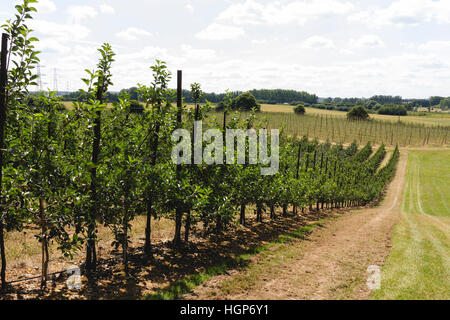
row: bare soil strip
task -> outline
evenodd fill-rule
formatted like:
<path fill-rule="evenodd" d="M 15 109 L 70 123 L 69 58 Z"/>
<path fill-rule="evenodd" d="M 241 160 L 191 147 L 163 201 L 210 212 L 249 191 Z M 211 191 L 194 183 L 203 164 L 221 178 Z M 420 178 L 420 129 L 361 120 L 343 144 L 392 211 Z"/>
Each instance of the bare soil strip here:
<path fill-rule="evenodd" d="M 366 281 L 369 276 L 366 269 L 372 265 L 383 266 L 391 247 L 391 236 L 394 225 L 400 220 L 402 193 L 404 184 L 408 152 L 404 151 L 401 156 L 396 176 L 389 186 L 386 196 L 380 206 L 352 211 L 338 218 L 325 223 L 324 228 L 314 230 L 307 240 L 298 240 L 292 243 L 279 246 L 269 254 L 257 256 L 249 267 L 243 270 L 234 271 L 227 275 L 215 277 L 195 289 L 193 293 L 183 297 L 186 299 L 241 299 L 245 300 L 260 299 L 267 300 L 290 299 L 368 299 L 371 292 L 367 287 Z"/>

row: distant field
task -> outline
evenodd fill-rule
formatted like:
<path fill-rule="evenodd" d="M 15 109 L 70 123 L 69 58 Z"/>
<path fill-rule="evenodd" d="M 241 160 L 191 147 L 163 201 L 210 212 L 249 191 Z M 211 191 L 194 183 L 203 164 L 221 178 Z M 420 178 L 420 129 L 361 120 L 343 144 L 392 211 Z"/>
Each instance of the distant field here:
<path fill-rule="evenodd" d="M 381 290 L 374 292 L 373 297 L 377 299 L 450 299 L 450 205 L 449 201 L 450 187 L 450 150 L 432 151 L 427 151 L 409 151 L 409 156 L 401 220 L 395 229 L 393 239 L 393 248 L 385 266 L 382 270 L 382 277 Z"/>
<path fill-rule="evenodd" d="M 369 142 L 394 146 L 397 144 L 401 146 L 447 145 L 450 140 L 450 115 L 442 114 L 433 114 L 425 116 L 412 116 L 402 117 L 400 123 L 397 117 L 392 116 L 372 115 L 375 121 L 347 121 L 345 112 L 324 110 L 312 108 L 306 108 L 307 113 L 303 116 L 293 114 L 293 106 L 283 105 L 262 105 L 262 113 L 258 115 L 258 119 L 265 119 L 268 129 L 278 129 L 285 125 L 285 132 L 290 135 L 305 136 L 335 142 L 350 143 L 356 140 L 360 145 Z M 211 111 L 210 114 L 218 119 L 220 124 L 223 120 L 223 113 Z M 65 108 L 71 109 L 72 102 L 64 102 Z M 240 116 L 245 117 L 248 113 L 242 112 Z"/>
<path fill-rule="evenodd" d="M 414 115 L 401 117 L 395 116 L 385 115 L 371 114 L 370 117 L 378 120 L 393 121 L 397 122 L 399 120 L 403 122 L 429 125 L 433 125 L 450 126 L 450 113 L 428 113 L 423 116 Z M 306 108 L 306 113 L 311 114 L 326 115 L 338 117 L 346 117 L 346 112 L 340 111 L 330 110 L 326 110 L 314 108 Z M 262 112 L 278 112 L 289 113 L 293 112 L 294 107 L 287 105 L 270 105 L 262 104 Z"/>
<path fill-rule="evenodd" d="M 310 138 L 316 138 L 323 141 L 328 140 L 332 142 L 350 143 L 356 141 L 361 144 L 369 142 L 380 144 L 383 143 L 390 146 L 413 146 L 436 145 L 447 145 L 450 140 L 450 127 L 436 126 L 429 126 L 419 123 L 377 120 L 369 121 L 348 121 L 345 117 L 339 116 L 337 117 L 331 114 L 320 114 L 308 113 L 304 116 L 295 114 L 292 112 L 264 112 L 257 115 L 258 119 L 264 120 L 267 128 L 272 129 L 279 129 L 284 126 L 285 131 L 288 135 L 307 136 Z M 216 117 L 220 124 L 223 122 L 223 113 L 212 111 L 211 115 Z M 249 113 L 241 112 L 240 116 L 245 118 Z"/>
<path fill-rule="evenodd" d="M 378 120 L 382 120 L 394 122 L 398 122 L 400 120 L 401 122 L 419 124 L 429 125 L 433 125 L 450 126 L 450 113 L 428 113 L 423 116 L 414 115 L 402 117 L 385 115 L 371 114 L 371 118 Z M 289 105 L 274 105 L 262 104 L 262 112 L 275 113 L 293 113 L 294 107 Z M 331 110 L 324 110 L 315 108 L 311 108 L 307 107 L 306 110 L 307 114 L 314 115 L 324 115 L 336 117 L 346 118 L 346 112 Z M 70 110 L 72 106 L 72 102 L 62 102 Z M 188 105 L 188 107 L 192 107 L 194 105 Z M 107 104 L 110 106 L 112 104 Z"/>

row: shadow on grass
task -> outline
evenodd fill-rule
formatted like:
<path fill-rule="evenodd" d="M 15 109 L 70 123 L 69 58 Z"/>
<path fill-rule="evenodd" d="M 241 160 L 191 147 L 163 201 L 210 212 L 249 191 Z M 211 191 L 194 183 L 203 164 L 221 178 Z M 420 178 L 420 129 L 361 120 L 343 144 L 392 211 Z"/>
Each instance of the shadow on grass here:
<path fill-rule="evenodd" d="M 145 299 L 152 300 L 172 300 L 180 298 L 184 294 L 188 293 L 204 282 L 217 275 L 225 274 L 228 270 L 238 268 L 245 268 L 249 263 L 249 258 L 254 255 L 269 250 L 276 245 L 290 242 L 295 239 L 302 238 L 316 227 L 323 226 L 323 222 L 319 221 L 303 227 L 286 235 L 281 235 L 274 241 L 263 246 L 259 246 L 233 259 L 229 259 L 220 265 L 210 267 L 201 273 L 192 275 L 182 280 L 177 281 L 169 285 L 168 287 L 146 296 Z"/>
<path fill-rule="evenodd" d="M 322 225 L 322 220 L 334 216 L 337 212 L 325 212 L 319 213 L 312 213 L 307 215 L 286 217 L 279 216 L 274 220 L 267 220 L 263 223 L 256 223 L 254 217 L 249 218 L 247 227 L 235 226 L 219 235 L 212 235 L 204 238 L 199 230 L 194 230 L 191 243 L 179 249 L 174 248 L 170 242 L 161 242 L 153 244 L 153 255 L 149 258 L 145 256 L 141 247 L 130 248 L 128 275 L 121 264 L 121 257 L 120 252 L 111 251 L 105 258 L 100 259 L 96 274 L 88 278 L 82 277 L 83 288 L 78 291 L 67 290 L 65 278 L 59 279 L 49 285 L 50 289 L 45 292 L 41 292 L 29 284 L 17 286 L 9 293 L 1 298 L 6 299 L 88 299 L 92 300 L 103 299 L 176 299 L 214 276 L 226 273 L 228 269 L 242 268 L 246 267 L 251 256 L 269 249 L 278 244 L 292 241 L 293 239 L 302 238 L 314 228 Z"/>

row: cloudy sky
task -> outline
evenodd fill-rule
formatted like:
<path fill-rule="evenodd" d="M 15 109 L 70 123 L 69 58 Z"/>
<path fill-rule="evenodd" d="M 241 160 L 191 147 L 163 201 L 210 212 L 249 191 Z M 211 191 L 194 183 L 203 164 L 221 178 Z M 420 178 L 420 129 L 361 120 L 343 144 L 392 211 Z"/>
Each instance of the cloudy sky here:
<path fill-rule="evenodd" d="M 435 95 L 450 96 L 450 0 L 222 0 L 39 0 L 39 12 L 31 25 L 40 40 L 42 68 L 47 86 L 53 90 L 53 73 L 56 68 L 59 90 L 75 90 L 82 87 L 81 79 L 84 69 L 94 68 L 98 57 L 96 50 L 103 42 L 110 42 L 117 54 L 114 66 L 114 90 L 151 82 L 151 66 L 156 58 L 166 61 L 173 73 L 182 68 L 186 87 L 190 82 L 200 82 L 205 91 L 243 90 L 265 88 L 277 88 L 303 90 L 315 93 L 322 97 L 369 97 L 375 94 L 401 95 L 406 98 L 420 98 Z M 15 0 L 1 0 L 0 5 L 0 22 L 12 17 Z"/>

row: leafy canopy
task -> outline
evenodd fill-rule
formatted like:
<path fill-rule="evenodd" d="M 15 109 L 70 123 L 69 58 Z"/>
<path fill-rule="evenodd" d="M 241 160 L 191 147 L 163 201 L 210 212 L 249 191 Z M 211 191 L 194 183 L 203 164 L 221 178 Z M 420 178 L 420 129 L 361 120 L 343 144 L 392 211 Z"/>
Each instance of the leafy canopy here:
<path fill-rule="evenodd" d="M 353 108 L 347 113 L 347 118 L 350 120 L 367 120 L 370 118 L 368 113 L 366 109 L 362 106 L 357 106 Z"/>

